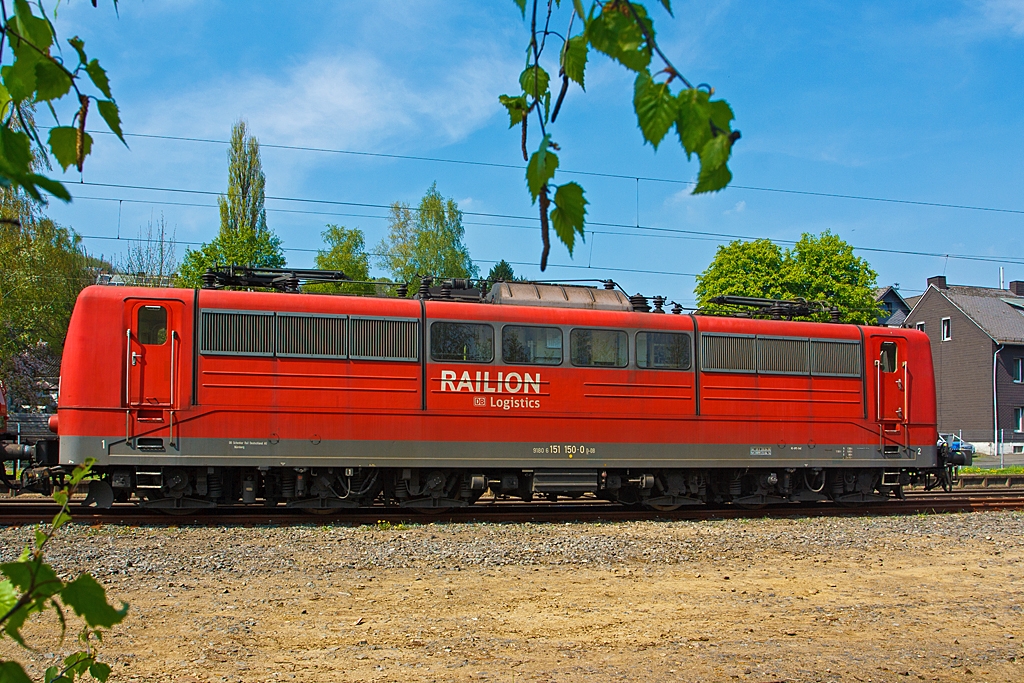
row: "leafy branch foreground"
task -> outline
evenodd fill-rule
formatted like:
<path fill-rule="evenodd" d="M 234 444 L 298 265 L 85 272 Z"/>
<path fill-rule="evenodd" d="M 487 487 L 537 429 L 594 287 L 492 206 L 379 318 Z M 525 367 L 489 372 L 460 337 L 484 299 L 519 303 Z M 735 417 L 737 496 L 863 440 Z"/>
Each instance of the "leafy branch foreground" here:
<path fill-rule="evenodd" d="M 33 545 L 25 548 L 17 561 L 0 564 L 0 573 L 5 577 L 0 583 L 0 638 L 9 636 L 25 649 L 31 650 L 20 630 L 32 614 L 54 610 L 60 624 L 60 636 L 62 642 L 68 627 L 66 611 L 69 607 L 83 622 L 77 638 L 81 649 L 65 658 L 61 664 L 49 667 L 44 674 L 44 683 L 69 683 L 88 674 L 97 681 L 106 682 L 112 667 L 98 660 L 97 647 L 102 640 L 103 628 L 109 628 L 123 621 L 129 608 L 125 602 L 117 609 L 108 602 L 104 588 L 89 573 L 82 573 L 72 581 L 66 583 L 44 559 L 44 550 L 60 529 L 72 519 L 68 509 L 71 496 L 88 473 L 94 461 L 90 459 L 84 464 L 76 467 L 70 478 L 54 492 L 53 499 L 62 507 L 47 528 L 36 530 Z M 33 683 L 19 662 L 0 660 L 0 683 Z"/>
<path fill-rule="evenodd" d="M 539 269 L 545 270 L 550 249 L 549 224 L 572 255 L 576 233 L 583 237 L 587 202 L 583 188 L 573 181 L 558 186 L 552 182 L 559 164 L 559 147 L 547 129 L 559 116 L 571 80 L 585 90 L 585 73 L 590 48 L 604 54 L 636 74 L 632 104 L 644 139 L 656 149 L 673 127 L 689 160 L 696 153 L 701 167 L 693 194 L 719 191 L 733 179 L 727 163 L 740 132 L 731 130 L 732 110 L 725 100 L 710 100 L 715 90 L 708 84 L 693 85 L 666 56 L 657 43 L 654 25 L 644 5 L 626 0 L 592 1 L 589 12 L 584 9 L 583 0 L 574 0 L 564 35 L 552 28 L 552 19 L 562 0 L 548 0 L 538 14 L 538 0 L 513 0 L 526 19 L 527 5 L 531 3 L 530 34 L 525 68 L 518 79 L 522 94 L 498 97 L 510 116 L 510 128 L 520 125 L 523 160 L 527 162 L 526 181 L 533 203 L 539 203 L 543 249 Z M 540 65 L 548 39 L 562 40 L 557 62 L 560 87 L 552 107 L 552 76 Z M 539 147 L 531 156 L 528 151 L 528 125 L 531 114 L 535 114 L 542 138 Z M 666 11 L 672 15 L 670 0 L 659 0 Z M 673 82 L 683 86 L 673 94 Z M 582 28 L 574 35 L 577 18 Z"/>
<path fill-rule="evenodd" d="M 65 201 L 71 201 L 70 193 L 60 182 L 35 172 L 40 164 L 48 166 L 51 153 L 65 171 L 73 165 L 81 173 L 85 157 L 91 152 L 93 139 L 85 129 L 90 106 L 93 102 L 106 126 L 124 143 L 119 110 L 113 98 L 107 73 L 96 59 L 87 57 L 84 41 L 76 35 L 66 41 L 78 60 L 65 61 L 54 26 L 40 2 L 37 16 L 27 0 L 15 0 L 10 14 L 6 0 L 0 0 L 0 65 L 0 187 L 20 189 L 37 201 L 43 201 L 41 190 Z M 42 141 L 34 119 L 35 107 L 45 103 L 56 123 L 50 130 L 46 145 Z M 72 103 L 71 125 L 62 125 L 55 105 L 68 101 Z M 96 94 L 85 91 L 86 76 Z M 6 64 L 9 53 L 14 59 Z"/>

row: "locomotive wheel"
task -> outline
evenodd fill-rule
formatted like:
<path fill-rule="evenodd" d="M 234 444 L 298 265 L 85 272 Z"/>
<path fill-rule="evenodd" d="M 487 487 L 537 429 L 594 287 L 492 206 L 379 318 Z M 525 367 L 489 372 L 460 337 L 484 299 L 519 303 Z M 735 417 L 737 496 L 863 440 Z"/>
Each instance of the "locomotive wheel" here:
<path fill-rule="evenodd" d="M 681 504 L 658 504 L 646 503 L 647 507 L 660 512 L 671 512 L 679 509 L 684 506 Z"/>

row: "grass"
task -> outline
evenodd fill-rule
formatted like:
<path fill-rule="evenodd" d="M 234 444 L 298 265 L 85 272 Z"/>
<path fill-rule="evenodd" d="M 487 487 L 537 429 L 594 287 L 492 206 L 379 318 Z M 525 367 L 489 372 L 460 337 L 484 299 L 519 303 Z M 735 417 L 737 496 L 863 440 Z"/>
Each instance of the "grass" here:
<path fill-rule="evenodd" d="M 1010 475 L 1017 475 L 1024 474 L 1024 466 L 1012 466 L 1001 468 L 995 468 L 991 469 L 974 466 L 968 467 L 959 467 L 959 474 L 980 474 L 993 476 Z"/>
<path fill-rule="evenodd" d="M 385 520 L 379 520 L 373 525 L 363 525 L 358 528 L 370 530 L 373 529 L 380 531 L 401 531 L 408 530 L 411 525 L 407 525 L 404 523 L 395 523 Z"/>

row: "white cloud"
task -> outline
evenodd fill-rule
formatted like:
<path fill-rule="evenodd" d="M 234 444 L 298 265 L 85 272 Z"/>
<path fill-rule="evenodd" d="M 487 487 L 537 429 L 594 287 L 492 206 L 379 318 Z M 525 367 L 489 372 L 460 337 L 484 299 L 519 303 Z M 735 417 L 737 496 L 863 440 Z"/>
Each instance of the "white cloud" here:
<path fill-rule="evenodd" d="M 666 206 L 687 205 L 696 199 L 696 197 L 692 192 L 692 186 L 687 186 L 686 188 L 678 190 L 667 197 L 664 202 Z"/>
<path fill-rule="evenodd" d="M 731 214 L 736 214 L 744 212 L 746 207 L 746 203 L 745 200 L 741 200 L 735 204 L 733 208 L 725 211 L 724 214 L 728 215 Z"/>
<path fill-rule="evenodd" d="M 236 118 L 244 117 L 260 140 L 280 144 L 380 150 L 394 143 L 415 141 L 417 147 L 444 145 L 461 140 L 500 111 L 496 96 L 502 85 L 515 80 L 515 66 L 486 56 L 471 57 L 430 83 L 414 81 L 367 54 L 315 56 L 275 77 L 252 75 L 209 85 L 152 108 L 156 113 L 141 124 L 150 133 L 181 134 L 184 122 L 192 133 L 223 138 Z"/>
<path fill-rule="evenodd" d="M 982 13 L 989 24 L 1002 28 L 1007 28 L 1017 35 L 1024 35 L 1024 0 L 985 0 L 982 5 Z"/>

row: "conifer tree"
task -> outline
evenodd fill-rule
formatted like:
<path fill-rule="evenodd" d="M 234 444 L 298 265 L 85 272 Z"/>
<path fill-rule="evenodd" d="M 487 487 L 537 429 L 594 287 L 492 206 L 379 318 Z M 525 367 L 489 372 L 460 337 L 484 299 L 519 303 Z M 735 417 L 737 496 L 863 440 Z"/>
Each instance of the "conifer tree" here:
<path fill-rule="evenodd" d="M 236 265 L 256 267 L 283 267 L 285 263 L 280 240 L 267 226 L 265 205 L 265 178 L 261 164 L 259 144 L 256 138 L 250 135 L 245 120 L 240 120 L 233 126 L 229 151 L 228 194 L 217 199 L 220 211 L 220 229 L 217 237 L 197 250 L 186 251 L 180 272 L 181 285 L 189 287 L 200 287 L 202 274 L 210 267 Z"/>

